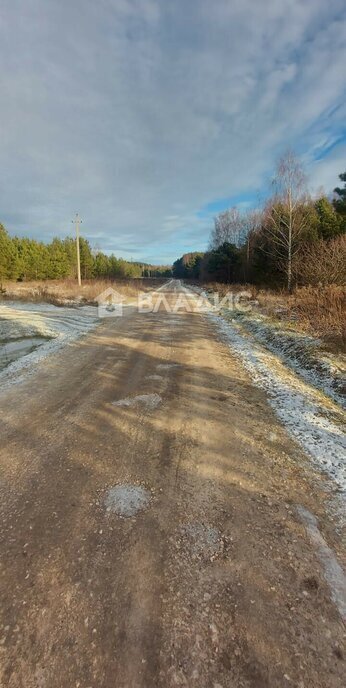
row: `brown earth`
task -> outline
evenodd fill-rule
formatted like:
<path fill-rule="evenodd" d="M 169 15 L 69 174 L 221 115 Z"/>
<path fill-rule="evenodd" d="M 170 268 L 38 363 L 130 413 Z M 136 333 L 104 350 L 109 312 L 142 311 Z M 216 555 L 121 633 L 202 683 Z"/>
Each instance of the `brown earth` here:
<path fill-rule="evenodd" d="M 218 341 L 212 326 L 201 314 L 139 314 L 131 310 L 122 318 L 107 319 L 93 332 L 42 363 L 34 375 L 1 394 L 0 431 L 1 561 L 0 686 L 6 688 L 145 688 L 183 686 L 203 688 L 283 688 L 341 688 L 344 684 L 343 626 L 295 506 L 302 503 L 319 517 L 325 536 L 331 535 L 324 509 L 323 478 L 319 486 L 311 467 L 274 415 L 264 393 L 256 388 L 227 347 Z M 149 506 L 131 518 L 122 518 L 104 508 L 107 489 L 120 483 L 142 485 L 152 493 Z M 111 405 L 124 398 L 153 393 L 161 395 L 162 403 L 156 408 Z"/>

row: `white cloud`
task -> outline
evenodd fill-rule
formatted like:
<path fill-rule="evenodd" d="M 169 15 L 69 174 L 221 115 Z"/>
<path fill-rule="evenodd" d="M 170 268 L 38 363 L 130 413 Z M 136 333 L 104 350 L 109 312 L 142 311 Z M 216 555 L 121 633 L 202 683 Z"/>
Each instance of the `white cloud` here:
<path fill-rule="evenodd" d="M 165 3 L 158 0 L 49 0 L 3 0 L 0 18 L 2 72 L 0 122 L 2 137 L 0 160 L 2 179 L 0 187 L 1 220 L 11 229 L 42 238 L 70 231 L 70 218 L 77 209 L 83 216 L 85 233 L 102 247 L 129 256 L 140 246 L 141 256 L 176 257 L 182 248 L 199 249 L 207 244 L 209 218 L 201 219 L 197 212 L 212 200 L 261 188 L 271 171 L 276 155 L 289 144 L 297 147 L 309 162 L 318 148 L 327 145 L 342 125 L 342 111 L 336 108 L 343 96 L 343 66 L 346 57 L 345 28 L 342 21 L 343 1 L 331 0 L 327 5 L 321 0 L 260 0 L 227 0 Z M 335 152 L 311 171 L 315 183 L 335 186 L 342 161 Z"/>
<path fill-rule="evenodd" d="M 339 173 L 344 172 L 346 168 L 346 144 L 345 144 L 333 149 L 328 157 L 316 161 L 310 164 L 309 171 L 310 186 L 312 193 L 316 193 L 322 187 L 327 194 L 333 191 L 334 188 L 342 184 L 338 178 Z"/>

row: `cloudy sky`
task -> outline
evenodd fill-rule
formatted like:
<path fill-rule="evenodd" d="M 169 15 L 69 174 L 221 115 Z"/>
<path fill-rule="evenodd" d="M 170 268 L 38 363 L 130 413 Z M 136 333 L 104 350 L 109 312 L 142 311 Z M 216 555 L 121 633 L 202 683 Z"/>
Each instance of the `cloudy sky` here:
<path fill-rule="evenodd" d="M 144 0 L 0 0 L 1 105 L 0 110 L 0 219 L 10 232 L 46 240 L 71 233 L 71 220 L 77 209 L 83 218 L 82 230 L 92 245 L 129 258 L 168 263 L 186 251 L 206 248 L 213 216 L 218 210 L 238 202 L 242 208 L 255 203 L 265 194 L 278 154 L 291 145 L 305 162 L 312 190 L 323 185 L 329 193 L 346 167 L 345 88 L 346 41 L 346 4 L 342 0 Z"/>

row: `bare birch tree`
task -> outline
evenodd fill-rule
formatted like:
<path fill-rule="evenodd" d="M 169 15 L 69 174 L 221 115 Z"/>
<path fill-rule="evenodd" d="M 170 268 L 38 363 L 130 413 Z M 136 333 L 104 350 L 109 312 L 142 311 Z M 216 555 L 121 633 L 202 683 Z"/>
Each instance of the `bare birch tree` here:
<path fill-rule="evenodd" d="M 278 161 L 274 182 L 275 192 L 273 197 L 267 204 L 265 211 L 266 220 L 265 225 L 266 231 L 270 235 L 273 251 L 280 259 L 287 278 L 287 290 L 292 291 L 292 265 L 294 257 L 299 250 L 304 232 L 308 228 L 310 214 L 309 199 L 306 188 L 306 179 L 301 164 L 292 151 L 288 150 Z"/>
<path fill-rule="evenodd" d="M 243 238 L 245 241 L 244 226 L 244 222 L 243 217 L 235 206 L 220 213 L 214 219 L 214 227 L 211 234 L 210 245 L 210 249 L 215 249 L 227 242 L 239 246 L 243 243 Z"/>

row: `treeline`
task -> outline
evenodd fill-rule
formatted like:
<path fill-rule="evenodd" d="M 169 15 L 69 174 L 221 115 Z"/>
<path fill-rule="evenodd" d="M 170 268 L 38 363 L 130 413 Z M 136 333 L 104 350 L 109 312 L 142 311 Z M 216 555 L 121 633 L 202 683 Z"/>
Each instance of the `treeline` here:
<path fill-rule="evenodd" d="M 173 263 L 173 267 L 172 271 L 175 278 L 188 279 L 198 279 L 200 276 L 202 263 L 205 255 L 203 252 L 191 252 L 184 255 Z"/>
<path fill-rule="evenodd" d="M 0 224 L 0 280 L 38 280 L 72 278 L 77 278 L 76 255 L 76 242 L 71 236 L 64 239 L 54 238 L 49 244 L 26 238 L 10 237 L 4 226 Z M 112 255 L 108 256 L 100 251 L 92 251 L 88 241 L 80 237 L 80 252 L 81 274 L 83 279 L 98 278 L 116 278 L 120 279 L 129 278 L 170 276 L 172 270 L 168 267 L 160 267 L 134 262 L 130 262 Z"/>
<path fill-rule="evenodd" d="M 273 184 L 273 193 L 261 209 L 240 213 L 236 207 L 222 212 L 215 218 L 208 251 L 204 253 L 188 253 L 173 263 L 173 273 L 175 277 L 200 279 L 204 281 L 237 282 L 246 282 L 275 287 L 287 287 L 289 291 L 296 285 L 313 284 L 346 284 L 346 172 L 339 176 L 343 186 L 335 188 L 333 200 L 324 195 L 312 200 L 307 191 L 306 179 L 299 162 L 291 152 L 287 152 L 278 163 Z"/>

